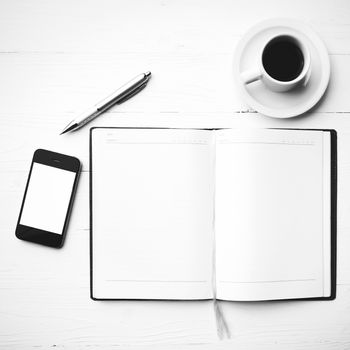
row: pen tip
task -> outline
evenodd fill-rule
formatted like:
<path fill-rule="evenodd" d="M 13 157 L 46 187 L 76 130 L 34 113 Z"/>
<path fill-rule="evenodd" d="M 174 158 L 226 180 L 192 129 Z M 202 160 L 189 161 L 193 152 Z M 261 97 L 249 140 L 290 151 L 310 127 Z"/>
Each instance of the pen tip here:
<path fill-rule="evenodd" d="M 151 72 L 150 71 L 146 71 L 148 72 L 144 73 L 147 78 L 149 78 L 151 76 Z"/>
<path fill-rule="evenodd" d="M 65 134 L 65 133 L 73 130 L 77 128 L 78 124 L 77 126 L 77 123 L 70 122 L 64 129 L 60 134 L 60 135 Z"/>

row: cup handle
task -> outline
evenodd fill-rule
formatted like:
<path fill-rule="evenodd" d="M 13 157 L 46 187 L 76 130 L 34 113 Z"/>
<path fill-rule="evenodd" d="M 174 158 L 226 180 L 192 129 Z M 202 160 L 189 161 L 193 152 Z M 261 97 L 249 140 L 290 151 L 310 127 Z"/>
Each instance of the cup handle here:
<path fill-rule="evenodd" d="M 262 75 L 260 70 L 258 69 L 251 69 L 253 70 L 248 70 L 241 73 L 241 78 L 243 83 L 245 84 L 249 84 L 253 82 L 261 79 Z"/>

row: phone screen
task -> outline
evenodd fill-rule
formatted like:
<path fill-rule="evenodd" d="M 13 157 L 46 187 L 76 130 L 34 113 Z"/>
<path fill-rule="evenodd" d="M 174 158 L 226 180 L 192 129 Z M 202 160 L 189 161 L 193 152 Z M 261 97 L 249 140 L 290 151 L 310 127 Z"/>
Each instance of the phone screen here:
<path fill-rule="evenodd" d="M 50 166 L 35 162 L 33 162 L 31 174 L 28 185 L 25 199 L 19 224 L 58 234 L 62 234 L 67 213 L 73 189 L 76 173 L 74 172 Z"/>

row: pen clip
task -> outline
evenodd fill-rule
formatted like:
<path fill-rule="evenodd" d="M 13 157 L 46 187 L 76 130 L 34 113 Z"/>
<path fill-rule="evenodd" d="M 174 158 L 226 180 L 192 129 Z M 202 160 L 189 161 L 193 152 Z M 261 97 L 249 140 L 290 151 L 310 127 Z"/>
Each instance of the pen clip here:
<path fill-rule="evenodd" d="M 137 94 L 138 93 L 145 88 L 148 82 L 149 81 L 145 81 L 144 83 L 134 90 L 128 95 L 119 100 L 116 104 L 121 104 Z"/>

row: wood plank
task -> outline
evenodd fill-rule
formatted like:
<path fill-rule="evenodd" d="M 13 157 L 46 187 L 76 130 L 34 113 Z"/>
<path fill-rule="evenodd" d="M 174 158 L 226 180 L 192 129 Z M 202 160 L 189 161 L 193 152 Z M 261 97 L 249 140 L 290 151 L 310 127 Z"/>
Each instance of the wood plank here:
<path fill-rule="evenodd" d="M 146 53 L 187 51 L 191 52 L 200 50 L 204 53 L 214 52 L 230 52 L 236 39 L 242 35 L 251 26 L 264 19 L 274 17 L 289 17 L 306 21 L 319 32 L 327 44 L 331 53 L 350 54 L 350 10 L 346 0 L 328 1 L 311 1 L 296 0 L 292 2 L 283 2 L 276 0 L 255 1 L 251 0 L 239 0 L 235 1 L 223 0 L 216 1 L 180 0 L 176 1 L 152 0 L 145 2 L 134 0 L 123 2 L 109 0 L 91 1 L 87 2 L 82 0 L 76 1 L 63 0 L 54 2 L 47 2 L 43 0 L 33 0 L 29 2 L 17 1 L 1 1 L 0 6 L 0 32 L 6 34 L 0 37 L 0 51 L 7 52 L 84 52 L 139 52 Z"/>
<path fill-rule="evenodd" d="M 152 53 L 146 56 L 142 54 L 126 53 L 101 54 L 97 53 L 81 54 L 31 53 L 20 54 L 14 53 L 0 54 L 0 76 L 8 83 L 0 85 L 0 94 L 2 98 L 1 114 L 5 116 L 0 120 L 1 126 L 20 124 L 24 126 L 35 125 L 39 123 L 55 123 L 63 125 L 75 115 L 108 95 L 113 91 L 139 73 L 150 69 L 153 73 L 153 77 L 145 90 L 137 96 L 123 104 L 115 107 L 111 111 L 126 112 L 199 112 L 226 112 L 245 111 L 249 108 L 242 99 L 234 84 L 232 73 L 232 62 L 233 52 L 225 53 L 178 53 Z M 350 100 L 347 96 L 348 80 L 350 73 L 350 55 L 331 55 L 332 71 L 330 84 L 325 97 L 314 111 L 319 112 L 350 112 Z M 35 114 L 35 118 L 28 119 L 28 114 Z"/>

